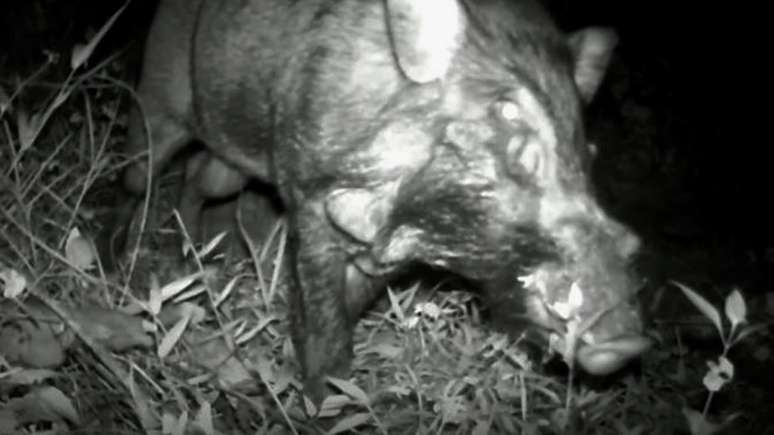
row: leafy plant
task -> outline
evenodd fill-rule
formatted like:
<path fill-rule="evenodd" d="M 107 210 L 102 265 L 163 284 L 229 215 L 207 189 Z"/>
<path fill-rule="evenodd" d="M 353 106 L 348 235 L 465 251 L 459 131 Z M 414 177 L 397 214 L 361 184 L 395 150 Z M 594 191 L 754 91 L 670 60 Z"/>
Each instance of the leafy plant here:
<path fill-rule="evenodd" d="M 727 356 L 732 347 L 750 335 L 761 329 L 763 325 L 754 326 L 747 323 L 747 307 L 741 292 L 737 289 L 733 290 L 725 299 L 724 312 L 730 326 L 725 329 L 719 310 L 698 293 L 687 286 L 678 282 L 673 282 L 702 314 L 713 323 L 723 346 L 723 350 L 716 361 L 707 361 L 708 370 L 703 379 L 703 385 L 709 390 L 702 412 L 687 408 L 683 408 L 683 413 L 688 421 L 691 433 L 695 435 L 708 435 L 716 433 L 722 429 L 739 415 L 733 414 L 727 417 L 722 424 L 714 424 L 708 420 L 708 414 L 711 403 L 715 394 L 734 378 L 734 366 Z"/>

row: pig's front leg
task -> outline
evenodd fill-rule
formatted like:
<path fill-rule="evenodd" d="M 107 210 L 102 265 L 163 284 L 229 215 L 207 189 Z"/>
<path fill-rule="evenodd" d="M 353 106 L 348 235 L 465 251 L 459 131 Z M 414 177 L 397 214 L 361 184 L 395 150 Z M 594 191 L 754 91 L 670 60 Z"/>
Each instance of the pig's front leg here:
<path fill-rule="evenodd" d="M 290 235 L 289 240 L 292 256 L 293 278 L 290 303 L 293 341 L 302 370 L 307 394 L 318 403 L 324 398 L 325 377 L 329 375 L 343 377 L 348 375 L 353 354 L 353 329 L 356 321 L 348 311 L 346 300 L 346 277 L 347 259 L 344 236 L 330 225 L 320 204 L 313 203 L 302 206 L 290 219 L 295 221 L 295 230 Z"/>

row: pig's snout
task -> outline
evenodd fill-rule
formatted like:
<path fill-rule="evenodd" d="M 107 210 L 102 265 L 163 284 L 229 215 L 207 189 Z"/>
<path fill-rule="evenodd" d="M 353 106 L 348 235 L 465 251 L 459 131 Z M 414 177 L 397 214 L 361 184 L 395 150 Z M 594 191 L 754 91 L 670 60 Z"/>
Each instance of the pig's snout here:
<path fill-rule="evenodd" d="M 629 269 L 630 260 L 636 255 L 640 245 L 639 238 L 625 226 L 611 218 L 590 200 L 575 197 L 565 198 L 544 203 L 542 223 L 558 248 L 559 263 L 541 267 L 531 276 L 536 279 L 531 282 L 539 288 L 549 307 L 570 307 L 569 312 L 553 309 L 554 319 L 560 324 L 574 320 L 586 325 L 578 338 L 574 354 L 576 363 L 586 372 L 593 375 L 608 375 L 618 370 L 648 350 L 652 341 L 643 334 L 642 317 L 636 295 L 639 283 Z M 572 295 L 573 286 L 580 294 Z"/>
<path fill-rule="evenodd" d="M 581 332 L 575 354 L 575 360 L 585 372 L 594 375 L 604 376 L 617 371 L 633 360 L 639 357 L 649 349 L 652 343 L 651 339 L 643 334 L 642 316 L 634 295 L 627 295 L 633 300 L 627 301 L 620 301 L 608 310 L 601 309 L 603 314 L 597 319 L 593 311 L 586 311 L 581 315 L 586 319 L 591 319 L 592 323 L 588 330 Z M 611 303 L 604 293 L 620 294 L 625 298 L 630 288 L 610 288 L 597 290 L 601 295 L 592 295 L 593 304 Z"/>
<path fill-rule="evenodd" d="M 645 336 L 639 335 L 631 335 L 613 339 L 597 344 L 582 343 L 576 351 L 576 360 L 588 374 L 603 376 L 613 373 L 623 367 L 630 361 L 638 357 L 650 348 L 651 344 L 651 340 Z"/>

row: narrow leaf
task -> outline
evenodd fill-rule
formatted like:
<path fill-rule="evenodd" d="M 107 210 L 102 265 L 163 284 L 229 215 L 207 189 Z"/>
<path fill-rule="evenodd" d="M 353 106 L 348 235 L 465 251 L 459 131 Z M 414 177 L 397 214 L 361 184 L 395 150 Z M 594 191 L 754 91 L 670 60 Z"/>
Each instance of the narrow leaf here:
<path fill-rule="evenodd" d="M 176 323 L 161 340 L 157 353 L 160 359 L 164 359 L 174 347 L 181 337 L 187 326 L 191 316 L 187 314 Z"/>
<path fill-rule="evenodd" d="M 218 246 L 222 240 L 227 234 L 227 232 L 223 231 L 211 239 L 205 246 L 201 248 L 197 254 L 197 256 L 201 258 L 206 256 Z"/>
<path fill-rule="evenodd" d="M 351 382 L 341 379 L 332 377 L 328 377 L 328 381 L 337 388 L 346 394 L 355 399 L 362 404 L 368 406 L 370 405 L 370 400 L 367 394 L 361 389 Z"/>
<path fill-rule="evenodd" d="M 158 286 L 152 287 L 149 292 L 148 309 L 152 315 L 157 316 L 161 311 L 162 304 L 163 300 L 161 290 Z"/>
<path fill-rule="evenodd" d="M 353 405 L 353 400 L 347 394 L 334 394 L 326 397 L 325 398 L 320 406 L 317 416 L 319 418 L 330 418 L 338 415 L 348 406 Z"/>
<path fill-rule="evenodd" d="M 235 285 L 239 278 L 239 276 L 235 276 L 228 282 L 224 288 L 218 295 L 214 303 L 214 305 L 216 308 L 220 306 L 220 304 L 224 302 L 230 295 L 235 287 Z"/>
<path fill-rule="evenodd" d="M 304 404 L 304 408 L 307 415 L 312 416 L 316 416 L 319 410 L 313 401 L 305 395 L 303 397 Z"/>
<path fill-rule="evenodd" d="M 97 45 L 103 38 L 126 7 L 129 2 L 127 1 L 119 8 L 86 45 L 76 45 L 73 49 L 71 59 L 71 68 L 74 70 L 81 66 L 91 55 Z"/>
<path fill-rule="evenodd" d="M 686 296 L 702 313 L 706 317 L 714 324 L 718 331 L 722 339 L 723 337 L 723 332 L 721 320 L 718 310 L 714 307 L 705 299 L 697 293 L 688 287 L 676 281 L 670 281 L 675 285 L 681 289 L 681 290 Z"/>
<path fill-rule="evenodd" d="M 405 315 L 402 308 L 401 309 L 400 303 L 397 297 L 390 287 L 388 287 L 388 296 L 392 310 L 392 312 L 396 315 L 397 319 L 401 324 L 405 319 Z"/>
<path fill-rule="evenodd" d="M 169 283 L 163 287 L 161 289 L 162 300 L 165 301 L 175 296 L 181 292 L 188 287 L 200 277 L 200 272 L 196 272 L 177 279 Z"/>

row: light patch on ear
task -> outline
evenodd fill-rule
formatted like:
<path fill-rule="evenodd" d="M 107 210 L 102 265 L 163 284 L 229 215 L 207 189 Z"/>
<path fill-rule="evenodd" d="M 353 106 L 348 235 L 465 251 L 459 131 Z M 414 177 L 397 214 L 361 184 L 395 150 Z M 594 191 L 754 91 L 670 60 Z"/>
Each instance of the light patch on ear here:
<path fill-rule="evenodd" d="M 444 77 L 449 69 L 459 44 L 463 30 L 463 19 L 457 0 L 387 0 L 391 36 L 399 65 L 408 78 L 418 83 L 423 84 Z"/>
<path fill-rule="evenodd" d="M 340 229 L 358 241 L 369 244 L 373 242 L 380 229 L 385 225 L 392 208 L 398 182 L 388 184 L 384 187 L 371 189 L 365 188 L 353 188 L 336 190 L 328 195 L 325 202 L 325 210 L 330 220 Z"/>
<path fill-rule="evenodd" d="M 573 50 L 575 59 L 574 78 L 582 99 L 587 103 L 591 101 L 601 82 L 608 65 L 617 41 L 617 35 L 612 29 L 604 28 L 587 28 L 572 34 L 569 38 L 570 45 Z"/>

